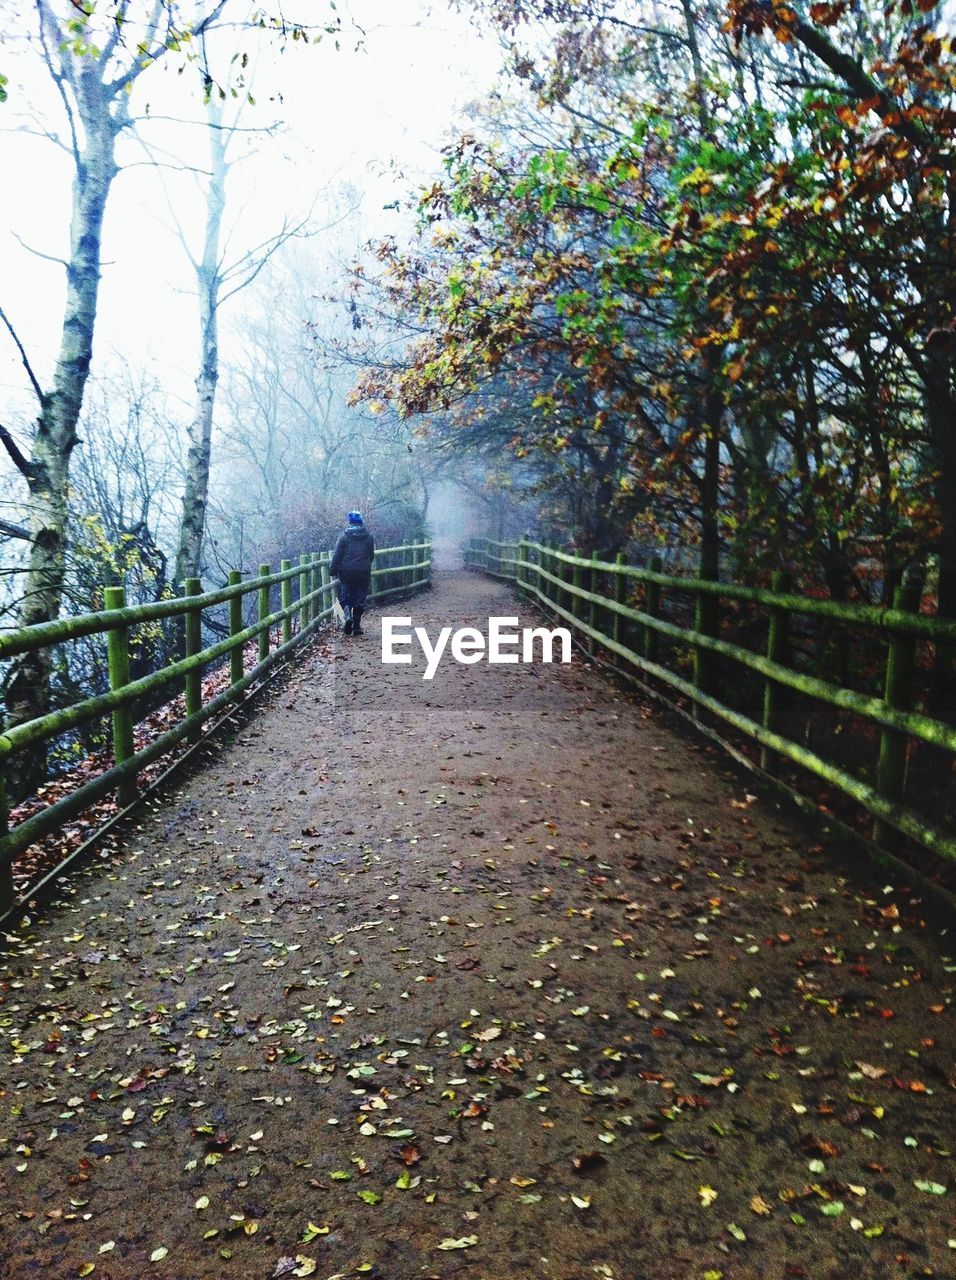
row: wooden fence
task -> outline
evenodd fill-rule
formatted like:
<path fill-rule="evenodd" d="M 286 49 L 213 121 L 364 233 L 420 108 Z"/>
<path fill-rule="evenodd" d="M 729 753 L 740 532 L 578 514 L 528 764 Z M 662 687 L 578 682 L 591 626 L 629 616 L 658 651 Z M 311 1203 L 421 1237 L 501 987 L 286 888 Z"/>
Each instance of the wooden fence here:
<path fill-rule="evenodd" d="M 303 554 L 297 563 L 283 559 L 279 573 L 264 563 L 252 578 L 233 571 L 223 589 L 203 593 L 198 579 L 187 579 L 181 597 L 127 608 L 123 587 L 104 588 L 104 611 L 64 618 L 0 635 L 0 661 L 93 635 L 105 635 L 110 690 L 9 728 L 0 736 L 0 917 L 13 903 L 12 864 L 17 855 L 114 791 L 121 808 L 127 808 L 137 797 L 137 775 L 184 740 L 198 742 L 203 724 L 260 682 L 332 613 L 331 552 Z M 112 718 L 113 767 L 10 829 L 4 779 L 8 760 L 19 751 L 55 740 L 72 730 L 108 715 Z M 372 574 L 372 603 L 420 589 L 431 583 L 431 543 L 423 542 L 378 550 Z M 169 619 L 182 619 L 185 657 L 135 680 L 130 680 L 130 637 L 135 628 Z M 134 703 L 142 704 L 178 681 L 185 690 L 185 715 L 177 724 L 137 752 L 134 745 Z M 224 607 L 228 610 L 228 638 L 202 648 L 203 610 Z M 202 682 L 204 668 L 228 657 L 231 681 L 224 691 L 203 703 Z M 244 645 L 257 639 L 257 664 L 250 670 L 244 670 Z M 244 602 L 249 596 L 255 597 L 255 619 L 246 624 Z M 273 649 L 270 642 L 274 627 L 278 629 L 278 643 Z M 278 590 L 280 607 L 273 611 L 273 593 Z"/>
<path fill-rule="evenodd" d="M 891 610 L 800 596 L 788 591 L 785 575 L 776 574 L 772 590 L 665 574 L 656 556 L 644 567 L 581 557 L 527 539 L 514 543 L 475 538 L 465 550 L 465 565 L 509 581 L 595 645 L 689 701 L 696 716 L 708 712 L 760 747 L 759 767 L 774 777 L 787 760 L 857 803 L 874 818 L 873 839 L 886 845 L 895 830 L 941 857 L 956 859 L 956 835 L 948 821 L 941 824 L 905 801 L 908 756 L 914 744 L 923 744 L 944 755 L 951 780 L 956 757 L 956 727 L 918 710 L 914 704 L 914 678 L 920 641 L 946 647 L 956 644 L 956 623 L 920 613 L 919 591 L 907 584 L 897 590 Z M 795 617 L 825 619 L 851 629 L 853 637 L 876 636 L 884 643 L 882 696 L 872 696 L 794 667 L 789 636 Z M 789 690 L 816 703 L 850 712 L 878 729 L 876 757 L 859 775 L 787 734 L 785 710 Z M 764 643 L 761 653 L 720 636 L 719 611 L 721 601 L 747 602 L 762 618 Z M 717 660 L 730 660 L 762 682 L 762 713 L 758 717 L 731 706 L 733 682 L 718 678 Z M 692 627 L 662 617 L 664 596 L 678 593 L 694 605 Z M 660 652 L 662 639 L 691 660 L 689 673 L 680 674 L 680 662 L 664 663 Z M 628 602 L 640 591 L 641 608 Z"/>

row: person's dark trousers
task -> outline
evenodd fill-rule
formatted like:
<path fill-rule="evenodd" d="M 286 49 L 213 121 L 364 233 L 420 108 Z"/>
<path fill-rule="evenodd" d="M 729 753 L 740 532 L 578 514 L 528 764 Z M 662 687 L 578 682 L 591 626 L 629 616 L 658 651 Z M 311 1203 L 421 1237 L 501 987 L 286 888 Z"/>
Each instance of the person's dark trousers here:
<path fill-rule="evenodd" d="M 370 573 L 358 574 L 344 574 L 340 576 L 338 591 L 340 601 L 346 614 L 346 634 L 362 634 L 360 623 L 364 612 L 370 585 Z"/>

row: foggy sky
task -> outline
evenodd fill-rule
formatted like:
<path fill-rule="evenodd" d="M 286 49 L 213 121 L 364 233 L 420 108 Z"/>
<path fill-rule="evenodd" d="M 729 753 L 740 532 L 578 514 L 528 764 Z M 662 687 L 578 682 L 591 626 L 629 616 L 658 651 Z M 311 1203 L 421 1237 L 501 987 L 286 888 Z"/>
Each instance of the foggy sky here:
<path fill-rule="evenodd" d="M 406 0 L 357 0 L 338 7 L 346 25 L 338 52 L 330 39 L 317 47 L 291 46 L 282 54 L 270 46 L 257 62 L 253 91 L 257 106 L 245 108 L 242 124 L 251 128 L 281 123 L 278 136 L 248 135 L 240 150 L 251 154 L 230 176 L 227 218 L 234 253 L 277 231 L 285 214 L 305 214 L 320 193 L 314 216 L 321 225 L 346 186 L 361 196 L 361 214 L 310 242 L 310 252 L 347 260 L 362 239 L 406 227 L 405 216 L 382 207 L 404 196 L 439 166 L 439 150 L 460 124 L 462 107 L 492 86 L 502 53 L 494 38 L 445 6 Z M 19 15 L 2 5 L 7 37 L 0 67 L 10 80 L 8 104 L 0 107 L 0 170 L 7 178 L 0 208 L 0 302 L 16 326 L 43 386 L 48 383 L 62 316 L 64 273 L 61 265 L 38 258 L 15 239 L 46 255 L 64 256 L 68 242 L 70 159 L 47 140 L 24 131 L 64 121 L 52 85 L 36 54 L 15 38 L 29 22 L 31 5 L 21 4 Z M 134 166 L 117 176 L 110 196 L 103 245 L 104 262 L 93 374 L 110 364 L 116 351 L 161 377 L 173 397 L 189 400 L 198 348 L 196 311 L 188 262 L 174 234 L 163 188 L 139 143 L 127 137 L 118 154 Z M 205 129 L 156 119 L 159 114 L 202 121 L 201 98 L 194 71 L 176 75 L 176 64 L 148 69 L 135 90 L 134 107 L 154 117 L 140 132 L 165 162 L 205 165 Z M 0 335 L 0 384 L 5 422 L 21 434 L 37 412 L 15 351 L 5 332 Z M 187 235 L 198 251 L 203 209 L 195 176 L 164 169 L 165 187 Z M 223 360 L 242 355 L 230 347 L 229 328 L 251 295 L 239 293 L 223 313 Z"/>

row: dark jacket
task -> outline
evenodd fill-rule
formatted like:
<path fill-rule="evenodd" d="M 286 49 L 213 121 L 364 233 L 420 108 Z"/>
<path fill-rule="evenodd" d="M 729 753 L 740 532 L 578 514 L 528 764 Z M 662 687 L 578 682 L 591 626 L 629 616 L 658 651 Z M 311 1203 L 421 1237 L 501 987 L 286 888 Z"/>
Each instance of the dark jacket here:
<path fill-rule="evenodd" d="M 340 578 L 348 576 L 357 577 L 370 574 L 375 551 L 373 537 L 364 526 L 355 526 L 347 529 L 338 537 L 330 567 L 331 576 Z"/>

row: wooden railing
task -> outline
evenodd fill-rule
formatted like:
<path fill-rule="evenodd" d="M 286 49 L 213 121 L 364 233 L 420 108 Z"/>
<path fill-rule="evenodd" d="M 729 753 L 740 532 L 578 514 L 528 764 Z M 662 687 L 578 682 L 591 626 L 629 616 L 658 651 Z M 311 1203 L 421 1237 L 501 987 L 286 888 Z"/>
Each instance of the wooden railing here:
<path fill-rule="evenodd" d="M 465 550 L 465 565 L 510 581 L 602 650 L 688 701 L 698 716 L 704 710 L 759 746 L 759 766 L 768 774 L 778 776 L 783 759 L 805 770 L 861 806 L 874 818 L 873 839 L 884 844 L 895 830 L 942 857 L 956 859 L 956 835 L 948 822 L 941 825 L 904 801 L 910 745 L 920 743 L 944 753 L 951 770 L 956 758 L 956 727 L 914 708 L 914 680 L 918 643 L 926 640 L 938 649 L 956 644 L 956 623 L 920 613 L 919 591 L 907 584 L 897 590 L 890 610 L 793 594 L 784 575 L 775 575 L 773 590 L 665 574 L 656 556 L 645 567 L 581 557 L 527 539 L 514 543 L 475 538 Z M 871 696 L 796 668 L 790 659 L 789 633 L 794 616 L 821 618 L 851 628 L 854 636 L 875 635 L 885 641 L 882 696 Z M 826 706 L 850 712 L 879 729 L 879 751 L 862 778 L 786 733 L 785 695 L 788 689 Z M 753 604 L 765 624 L 763 653 L 720 637 L 717 604 L 724 600 Z M 759 676 L 764 686 L 760 719 L 733 707 L 730 681 L 717 682 L 716 659 L 728 660 Z M 689 627 L 662 616 L 662 593 L 691 597 L 695 625 Z M 662 638 L 693 658 L 689 677 L 660 660 Z M 642 608 L 628 601 L 638 588 L 642 593 Z"/>
<path fill-rule="evenodd" d="M 203 593 L 198 579 L 188 579 L 180 597 L 143 605 L 127 606 L 123 587 L 106 587 L 104 593 L 105 609 L 0 634 L 0 661 L 90 636 L 105 635 L 110 690 L 5 730 L 0 736 L 0 916 L 13 902 L 12 864 L 16 856 L 115 790 L 122 809 L 136 801 L 138 773 L 185 740 L 199 741 L 201 726 L 259 682 L 332 613 L 331 552 L 303 554 L 297 563 L 283 559 L 279 573 L 263 563 L 256 576 L 245 578 L 237 571 L 231 572 L 225 588 Z M 53 741 L 70 731 L 111 715 L 114 766 L 10 829 L 4 781 L 9 760 L 20 751 Z M 371 601 L 376 602 L 427 587 L 431 578 L 430 542 L 378 549 L 372 574 Z M 167 619 L 182 619 L 184 657 L 137 679 L 129 679 L 131 630 Z M 143 705 L 177 681 L 185 688 L 185 715 L 172 727 L 137 752 L 134 745 L 134 704 Z M 202 695 L 203 669 L 228 657 L 231 677 L 227 688 L 204 703 Z M 202 648 L 203 610 L 227 607 L 228 637 Z M 244 645 L 257 639 L 257 661 L 250 671 L 244 669 Z M 244 601 L 255 596 L 255 620 L 245 622 Z M 273 594 L 278 588 L 280 608 L 273 610 Z M 276 648 L 270 644 L 273 629 L 278 629 Z"/>

